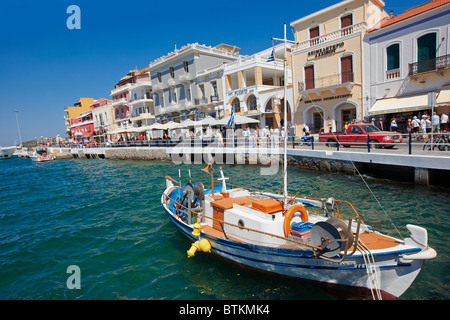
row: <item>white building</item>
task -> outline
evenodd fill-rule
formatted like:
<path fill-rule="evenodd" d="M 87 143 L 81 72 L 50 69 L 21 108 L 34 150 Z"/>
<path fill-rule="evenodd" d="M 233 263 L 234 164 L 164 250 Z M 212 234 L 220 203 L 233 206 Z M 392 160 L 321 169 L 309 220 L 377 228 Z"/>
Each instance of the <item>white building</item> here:
<path fill-rule="evenodd" d="M 106 140 L 110 141 L 111 139 L 110 132 L 113 132 L 115 128 L 114 121 L 114 111 L 110 100 L 102 98 L 97 100 L 91 105 L 92 117 L 94 124 L 94 139 L 98 142 L 105 142 Z"/>
<path fill-rule="evenodd" d="M 156 121 L 162 123 L 170 121 L 180 122 L 185 119 L 198 120 L 210 115 L 216 117 L 223 108 L 222 76 L 223 72 L 222 64 L 234 61 L 239 57 L 239 48 L 223 44 L 213 47 L 194 43 L 182 47 L 150 63 L 150 70 Z"/>
<path fill-rule="evenodd" d="M 386 124 L 394 117 L 412 118 L 412 116 L 427 113 L 431 116 L 431 108 L 428 93 L 433 92 L 437 93 L 436 109 L 438 114 L 450 112 L 450 46 L 450 0 L 434 0 L 408 10 L 401 14 L 396 16 L 392 14 L 381 21 L 367 32 L 364 42 L 364 59 L 371 62 L 364 64 L 364 111 L 369 117 L 382 118 Z"/>
<path fill-rule="evenodd" d="M 272 48 L 272 47 L 248 57 L 241 57 L 236 61 L 225 64 L 223 73 L 224 75 L 223 89 L 225 93 L 224 99 L 225 105 L 226 115 L 230 114 L 232 108 L 235 114 L 243 115 L 254 118 L 260 121 L 260 126 L 265 127 L 276 128 L 280 127 L 284 120 L 284 45 L 282 44 Z M 290 46 L 287 50 L 288 65 L 287 68 L 287 107 L 288 113 L 287 117 L 288 123 L 293 123 L 294 117 L 293 109 L 292 82 L 292 75 L 290 63 Z M 273 50 L 274 54 L 274 60 L 269 60 Z"/>

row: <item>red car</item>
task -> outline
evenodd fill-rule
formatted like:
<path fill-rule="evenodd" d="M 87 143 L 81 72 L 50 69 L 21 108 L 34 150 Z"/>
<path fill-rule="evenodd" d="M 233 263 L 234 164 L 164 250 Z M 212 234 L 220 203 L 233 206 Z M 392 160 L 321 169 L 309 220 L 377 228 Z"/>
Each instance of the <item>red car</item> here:
<path fill-rule="evenodd" d="M 378 148 L 393 148 L 397 144 L 402 142 L 403 140 L 400 133 L 389 131 L 382 131 L 374 125 L 368 124 L 350 124 L 348 127 L 346 132 L 336 133 L 319 133 L 319 142 L 325 142 L 329 146 L 336 146 L 337 141 L 339 138 L 339 144 L 345 147 L 356 146 L 362 146 L 367 145 L 368 139 L 373 147 Z"/>

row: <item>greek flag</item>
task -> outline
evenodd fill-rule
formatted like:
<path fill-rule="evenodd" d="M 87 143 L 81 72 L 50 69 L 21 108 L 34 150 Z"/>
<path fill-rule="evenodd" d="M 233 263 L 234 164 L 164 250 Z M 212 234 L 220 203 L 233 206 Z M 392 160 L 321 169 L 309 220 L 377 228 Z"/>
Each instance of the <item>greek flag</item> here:
<path fill-rule="evenodd" d="M 234 118 L 233 108 L 232 107 L 231 112 L 230 118 L 228 122 L 228 126 L 229 126 L 234 129 L 235 125 Z"/>
<path fill-rule="evenodd" d="M 266 62 L 273 62 L 274 60 L 274 49 L 273 49 L 271 54 Z"/>

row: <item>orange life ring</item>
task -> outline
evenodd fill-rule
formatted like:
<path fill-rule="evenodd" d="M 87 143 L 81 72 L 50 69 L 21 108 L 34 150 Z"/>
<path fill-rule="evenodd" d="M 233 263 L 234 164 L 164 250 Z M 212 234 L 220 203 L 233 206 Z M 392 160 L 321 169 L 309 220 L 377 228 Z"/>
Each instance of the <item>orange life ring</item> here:
<path fill-rule="evenodd" d="M 284 227 L 284 233 L 285 237 L 289 236 L 291 232 L 291 220 L 295 213 L 300 212 L 301 214 L 301 218 L 303 222 L 308 222 L 309 218 L 308 219 L 308 214 L 304 206 L 300 204 L 295 204 L 289 208 L 285 214 Z"/>

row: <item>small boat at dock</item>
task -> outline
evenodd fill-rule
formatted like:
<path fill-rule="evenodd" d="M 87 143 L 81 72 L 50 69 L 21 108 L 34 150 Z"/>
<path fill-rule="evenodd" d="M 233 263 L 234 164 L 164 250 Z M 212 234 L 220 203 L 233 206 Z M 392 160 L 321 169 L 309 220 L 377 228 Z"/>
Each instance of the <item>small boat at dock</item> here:
<path fill-rule="evenodd" d="M 189 183 L 183 184 L 166 175 L 166 188 L 161 198 L 161 203 L 172 223 L 185 235 L 193 241 L 192 247 L 187 251 L 188 257 L 194 257 L 197 251 L 209 252 L 237 264 L 278 275 L 313 281 L 328 285 L 345 287 L 351 298 L 395 299 L 401 296 L 411 285 L 419 273 L 425 260 L 436 258 L 436 251 L 428 246 L 427 229 L 411 224 L 406 225 L 411 237 L 404 239 L 399 239 L 377 232 L 369 225 L 362 222 L 361 217 L 349 202 L 331 198 L 313 199 L 291 196 L 285 201 L 282 195 L 235 186 L 225 183 L 227 179 L 220 170 L 222 186 L 214 187 L 212 167 L 210 164 L 205 170 L 211 172 L 212 186 L 206 190 L 201 182 L 195 184 Z M 353 218 L 343 216 L 342 211 L 353 211 Z"/>
<path fill-rule="evenodd" d="M 34 162 L 49 162 L 55 160 L 55 158 L 52 154 L 48 153 L 48 148 L 45 146 L 39 146 L 34 148 L 33 147 L 33 151 L 30 155 L 30 159 Z"/>

